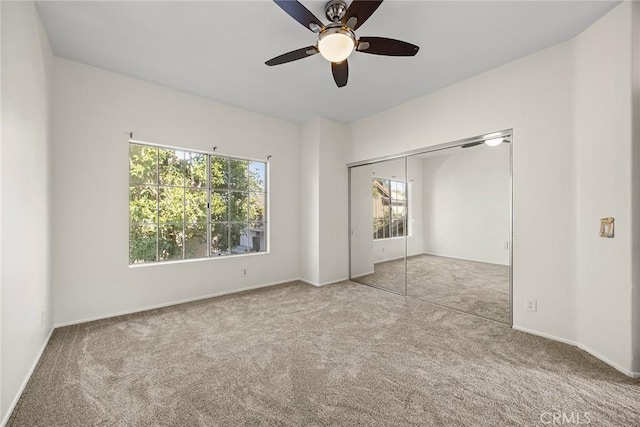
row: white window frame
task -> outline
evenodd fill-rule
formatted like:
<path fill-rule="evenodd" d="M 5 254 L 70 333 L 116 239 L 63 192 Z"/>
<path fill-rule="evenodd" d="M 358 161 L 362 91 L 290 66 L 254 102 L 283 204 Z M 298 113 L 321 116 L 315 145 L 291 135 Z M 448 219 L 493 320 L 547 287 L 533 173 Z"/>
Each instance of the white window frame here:
<path fill-rule="evenodd" d="M 183 217 L 182 259 L 161 260 L 159 251 L 160 231 L 160 200 L 156 200 L 156 223 L 132 222 L 129 203 L 129 267 L 135 267 L 170 263 L 229 258 L 241 256 L 252 256 L 270 253 L 270 233 L 269 182 L 270 165 L 268 160 L 250 158 L 228 155 L 181 147 L 164 145 L 130 139 L 128 144 L 129 152 L 129 161 L 131 161 L 131 146 L 135 145 L 160 150 L 174 150 L 192 154 L 206 155 L 206 187 L 189 187 L 185 181 L 182 186 L 168 185 L 161 185 L 159 177 L 160 171 L 159 160 L 156 166 L 156 177 L 155 184 L 135 184 L 129 181 L 129 197 L 131 197 L 131 188 L 144 186 L 155 187 L 159 190 L 163 188 L 183 188 L 184 190 L 197 188 L 205 190 L 207 194 L 206 223 L 206 255 L 197 257 L 186 257 L 186 236 L 185 229 L 192 224 Z M 233 189 L 228 181 L 226 188 L 213 188 L 211 181 L 211 168 L 212 158 L 220 158 L 224 159 L 249 162 L 248 168 L 254 163 L 260 163 L 264 165 L 264 192 L 259 192 Z M 227 224 L 227 236 L 228 246 L 231 247 L 231 224 L 245 224 L 247 233 L 247 240 L 249 228 L 252 223 L 263 223 L 264 243 L 264 250 L 254 251 L 249 252 L 247 247 L 247 252 L 235 253 L 228 251 L 224 254 L 212 253 L 212 233 L 214 224 L 223 224 Z M 264 214 L 261 221 L 252 221 L 248 215 L 246 221 L 232 221 L 230 217 L 232 192 L 264 195 Z M 133 226 L 154 225 L 156 229 L 156 260 L 134 262 L 131 258 L 131 230 Z M 229 196 L 228 200 L 229 206 L 226 221 L 212 221 L 211 202 L 212 194 L 217 191 L 226 191 Z M 183 204 L 186 204 L 186 197 L 183 197 Z"/>

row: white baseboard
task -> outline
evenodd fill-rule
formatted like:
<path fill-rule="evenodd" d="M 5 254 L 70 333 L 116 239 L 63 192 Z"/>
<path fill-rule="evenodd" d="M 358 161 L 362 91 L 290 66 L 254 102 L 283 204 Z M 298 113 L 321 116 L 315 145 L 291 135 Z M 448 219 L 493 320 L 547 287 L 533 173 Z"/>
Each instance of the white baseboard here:
<path fill-rule="evenodd" d="M 627 376 L 633 378 L 640 378 L 640 372 L 634 372 L 627 369 L 605 357 L 581 343 L 540 332 L 519 326 L 513 325 L 512 328 L 523 332 L 571 345 L 583 350 Z"/>
<path fill-rule="evenodd" d="M 386 259 L 374 260 L 374 265 L 377 264 L 394 261 L 402 259 L 406 258 L 405 257 L 404 255 L 396 257 Z"/>
<path fill-rule="evenodd" d="M 318 287 L 334 284 L 342 282 L 349 280 L 348 278 L 344 278 L 336 280 L 329 281 L 321 283 L 315 282 L 305 279 L 301 278 L 297 280 L 303 283 Z"/>
<path fill-rule="evenodd" d="M 168 302 L 154 305 L 137 308 L 129 310 L 112 313 L 86 318 L 71 321 L 63 322 L 55 324 L 55 328 L 75 325 L 83 323 L 131 314 L 177 305 L 211 298 L 233 294 L 257 289 L 280 285 L 282 284 L 295 282 L 302 279 L 293 278 L 291 279 L 252 286 L 226 291 L 219 292 L 215 293 Z"/>
<path fill-rule="evenodd" d="M 455 259 L 467 261 L 478 262 L 482 263 L 489 264 L 504 266 L 509 266 L 509 264 L 504 264 L 500 263 L 490 262 L 483 260 L 453 256 L 427 252 L 422 253 L 425 255 L 435 256 L 439 257 Z"/>
<path fill-rule="evenodd" d="M 27 385 L 36 367 L 39 362 L 41 357 L 44 352 L 47 345 L 54 331 L 55 327 L 52 327 L 49 332 L 47 337 L 38 353 L 17 393 L 8 409 L 0 426 L 4 427 L 8 421 L 19 400 Z"/>
<path fill-rule="evenodd" d="M 363 273 L 358 275 L 358 276 L 353 277 L 350 279 L 347 280 L 353 280 L 367 276 L 375 273 L 375 270 L 371 270 L 373 271 Z"/>

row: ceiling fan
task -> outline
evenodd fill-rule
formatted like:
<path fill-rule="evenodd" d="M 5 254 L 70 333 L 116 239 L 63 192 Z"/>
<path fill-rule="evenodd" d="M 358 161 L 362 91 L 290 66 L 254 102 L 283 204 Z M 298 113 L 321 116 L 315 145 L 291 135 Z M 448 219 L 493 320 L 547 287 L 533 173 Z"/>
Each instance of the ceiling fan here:
<path fill-rule="evenodd" d="M 319 53 L 327 60 L 331 62 L 331 67 L 334 80 L 338 87 L 343 87 L 347 84 L 348 76 L 348 64 L 347 59 L 354 50 L 363 53 L 390 56 L 414 56 L 420 50 L 418 46 L 403 41 L 381 37 L 364 37 L 356 38 L 355 32 L 375 11 L 381 4 L 383 0 L 353 0 L 348 9 L 344 0 L 330 0 L 325 7 L 325 14 L 332 23 L 325 25 L 312 13 L 304 6 L 296 0 L 274 0 L 274 2 L 299 23 L 318 35 L 316 44 L 286 53 L 266 61 L 266 65 L 271 66 L 278 65 L 312 56 Z"/>

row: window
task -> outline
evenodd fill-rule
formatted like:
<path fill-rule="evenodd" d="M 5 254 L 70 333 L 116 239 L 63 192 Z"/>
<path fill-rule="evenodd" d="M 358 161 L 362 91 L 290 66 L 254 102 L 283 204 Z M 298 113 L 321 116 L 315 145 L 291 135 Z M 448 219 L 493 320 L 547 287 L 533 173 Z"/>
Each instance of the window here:
<path fill-rule="evenodd" d="M 406 235 L 407 201 L 407 183 L 385 179 L 375 178 L 372 182 L 373 208 L 372 216 L 373 218 L 373 240 L 397 237 L 402 237 Z"/>
<path fill-rule="evenodd" d="M 130 264 L 235 255 L 266 251 L 266 178 L 267 166 L 265 162 L 230 158 L 202 153 L 130 143 L 130 175 L 129 208 L 130 221 L 129 240 Z"/>

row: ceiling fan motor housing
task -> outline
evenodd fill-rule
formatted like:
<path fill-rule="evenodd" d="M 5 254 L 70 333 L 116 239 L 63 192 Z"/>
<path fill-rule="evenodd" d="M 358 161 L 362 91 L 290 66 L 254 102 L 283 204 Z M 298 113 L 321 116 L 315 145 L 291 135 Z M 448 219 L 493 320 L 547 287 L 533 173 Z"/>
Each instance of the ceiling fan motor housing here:
<path fill-rule="evenodd" d="M 347 9 L 345 1 L 341 0 L 331 0 L 326 4 L 325 9 L 325 13 L 328 19 L 332 22 L 339 22 L 343 18 L 345 14 Z"/>

